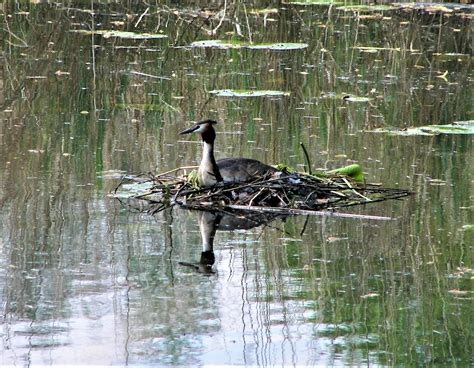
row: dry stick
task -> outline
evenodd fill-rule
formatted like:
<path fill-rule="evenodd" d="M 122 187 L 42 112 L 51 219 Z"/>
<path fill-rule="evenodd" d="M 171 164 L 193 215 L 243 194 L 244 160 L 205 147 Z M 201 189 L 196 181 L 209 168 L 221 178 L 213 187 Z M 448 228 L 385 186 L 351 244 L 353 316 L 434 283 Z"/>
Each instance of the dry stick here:
<path fill-rule="evenodd" d="M 284 199 L 279 196 L 278 193 L 275 193 L 276 197 L 277 196 L 281 203 L 286 204 L 284 205 L 289 205 L 289 201 L 287 204 L 284 200 Z M 286 193 L 285 194 L 286 196 Z"/>
<path fill-rule="evenodd" d="M 304 203 L 307 203 L 312 195 L 315 193 L 317 193 L 317 191 L 315 190 L 311 192 L 307 195 L 307 196 L 304 201 Z"/>
<path fill-rule="evenodd" d="M 243 185 L 233 186 L 232 184 L 231 186 L 226 188 L 225 186 L 218 192 L 217 193 L 213 193 L 207 194 L 203 196 L 192 198 L 195 200 L 209 198 L 222 193 L 231 191 L 235 190 L 239 190 L 248 187 L 253 187 L 255 182 L 250 182 L 252 183 L 247 183 Z M 183 193 L 183 195 L 195 194 L 203 192 L 211 189 L 211 191 L 213 187 L 204 187 L 199 189 L 186 192 Z"/>
<path fill-rule="evenodd" d="M 241 185 L 235 186 L 236 187 L 233 186 L 229 188 L 223 188 L 222 192 L 226 192 L 230 191 L 243 189 L 249 187 L 254 187 L 260 185 L 265 185 L 265 187 L 268 187 L 268 183 L 278 182 L 290 177 L 291 176 L 286 176 L 282 178 L 276 178 L 272 179 L 264 180 L 259 179 L 249 183 L 245 183 Z"/>
<path fill-rule="evenodd" d="M 252 43 L 252 33 L 250 27 L 247 11 L 246 7 L 245 2 L 243 4 L 245 17 L 246 21 L 247 28 L 248 30 L 249 42 Z"/>
<path fill-rule="evenodd" d="M 194 169 L 199 167 L 197 166 L 183 166 L 176 168 L 163 173 L 161 173 L 154 177 L 156 178 L 172 173 L 181 170 L 190 169 Z"/>
<path fill-rule="evenodd" d="M 227 2 L 228 1 L 224 0 L 224 5 L 223 14 L 218 24 L 215 28 L 211 30 L 211 35 L 215 35 L 217 32 L 217 31 L 221 26 L 226 16 Z"/>
<path fill-rule="evenodd" d="M 347 187 L 351 189 L 352 192 L 359 196 L 363 198 L 368 202 L 372 201 L 371 200 L 371 199 L 358 192 L 351 184 L 347 179 L 343 177 L 342 180 L 346 183 Z"/>
<path fill-rule="evenodd" d="M 172 203 L 176 203 L 176 200 L 178 196 L 182 189 L 186 187 L 187 183 L 183 183 L 179 188 L 173 197 Z"/>
<path fill-rule="evenodd" d="M 16 39 L 21 42 L 23 47 L 27 47 L 28 46 L 27 42 L 12 32 L 9 27 L 9 23 L 7 22 L 5 22 L 5 24 L 6 28 L 3 28 L 4 30 L 8 32 L 10 36 Z M 11 42 L 7 40 L 8 43 L 13 46 L 17 46 Z"/>
<path fill-rule="evenodd" d="M 309 210 L 277 208 L 271 207 L 250 206 L 234 205 L 228 205 L 224 207 L 237 210 L 243 210 L 261 212 L 269 212 L 285 214 L 290 215 L 311 215 L 320 216 L 337 217 L 357 219 L 376 220 L 385 220 L 383 221 L 395 220 L 394 218 L 382 216 L 366 215 L 353 214 L 347 213 L 343 213 L 327 211 L 317 211 Z"/>
<path fill-rule="evenodd" d="M 372 203 L 384 201 L 390 199 L 398 199 L 404 197 L 408 196 L 406 195 L 410 195 L 413 193 L 408 192 L 408 194 L 406 193 L 395 194 L 389 197 L 385 197 L 376 199 L 372 199 L 370 203 Z M 355 201 L 355 202 L 344 204 L 339 206 L 339 208 L 344 207 L 350 207 L 363 204 L 367 204 L 364 202 L 360 203 L 362 202 Z"/>
<path fill-rule="evenodd" d="M 259 178 L 250 183 L 234 184 L 189 190 L 185 190 L 189 187 L 185 181 L 172 177 L 166 177 L 166 175 L 183 169 L 192 168 L 188 166 L 174 169 L 151 178 L 156 183 L 152 189 L 140 195 L 136 195 L 135 199 L 141 199 L 156 203 L 161 203 L 144 197 L 154 193 L 163 193 L 166 188 L 170 191 L 171 204 L 187 205 L 178 201 L 178 197 L 184 197 L 189 199 L 188 207 L 193 206 L 197 208 L 205 208 L 204 201 L 221 202 L 210 206 L 216 209 L 222 209 L 222 201 L 229 202 L 225 194 L 231 191 L 238 191 L 249 187 L 251 191 L 246 199 L 242 199 L 243 205 L 247 199 L 246 209 L 258 208 L 251 205 L 265 189 L 270 189 L 270 194 L 276 195 L 282 203 L 289 206 L 291 201 L 285 189 L 296 190 L 315 188 L 302 202 L 311 208 L 307 210 L 300 209 L 276 208 L 271 207 L 266 211 L 282 211 L 287 214 L 291 214 L 291 211 L 313 211 L 308 201 L 316 192 L 327 197 L 333 196 L 327 203 L 346 202 L 336 207 L 346 207 L 361 203 L 359 197 L 364 198 L 366 202 L 368 198 L 360 192 L 377 193 L 383 194 L 385 198 L 369 199 L 374 202 L 381 201 L 386 199 L 403 197 L 411 193 L 405 190 L 386 188 L 370 185 L 358 188 L 354 188 L 345 178 L 338 178 L 344 182 L 336 182 L 329 179 L 320 181 L 314 177 L 299 173 L 300 185 L 289 183 L 287 179 L 292 177 L 291 175 L 273 179 Z M 336 188 L 351 189 L 352 194 L 339 192 Z M 123 183 L 127 176 L 124 176 L 116 188 L 115 193 Z M 287 199 L 288 203 L 280 196 L 282 195 Z M 187 197 L 198 194 L 193 198 Z M 268 195 L 263 199 L 260 203 L 266 199 Z M 316 179 L 320 185 L 315 183 Z M 333 197 L 338 195 L 339 199 Z M 247 202 L 250 197 L 250 203 Z"/>
<path fill-rule="evenodd" d="M 265 188 L 261 188 L 258 193 L 254 195 L 251 199 L 249 203 L 249 206 L 252 206 L 252 204 L 255 199 L 256 198 L 263 192 Z"/>
<path fill-rule="evenodd" d="M 126 175 L 123 175 L 120 181 L 117 186 L 114 190 L 114 194 L 117 194 L 117 189 L 118 191 L 119 187 L 121 187 L 126 178 Z"/>
<path fill-rule="evenodd" d="M 237 190 L 242 189 L 246 187 L 252 187 L 254 190 L 262 186 L 263 186 L 256 195 L 252 195 L 251 199 L 250 204 L 251 205 L 257 196 L 261 194 L 262 190 L 269 187 L 268 182 L 279 182 L 283 180 L 279 179 L 272 179 L 265 182 L 258 180 L 251 183 L 243 184 L 245 185 L 232 186 L 229 188 L 224 188 L 217 192 L 211 193 L 193 198 L 194 201 L 198 201 L 206 199 L 212 199 L 224 194 L 229 191 Z M 336 192 L 329 186 L 326 188 L 322 188 L 319 186 L 307 184 L 306 187 L 316 187 L 318 192 L 326 192 L 325 195 L 334 194 L 340 196 L 344 198 L 349 198 L 346 194 Z M 289 204 L 290 201 L 284 187 L 288 183 L 282 182 L 280 188 L 287 199 Z M 353 192 L 359 196 L 367 200 L 366 198 L 359 193 L 353 189 Z M 197 191 L 193 191 L 193 193 L 202 192 L 202 189 Z M 186 192 L 182 194 L 185 195 L 191 194 L 191 192 Z M 281 201 L 284 203 L 286 201 Z M 272 192 L 275 193 L 275 191 Z"/>
<path fill-rule="evenodd" d="M 141 76 L 145 77 L 158 79 L 163 80 L 171 80 L 171 78 L 162 76 L 158 76 L 146 73 L 144 73 L 136 71 L 130 71 L 129 73 L 134 75 Z"/>
<path fill-rule="evenodd" d="M 134 26 L 136 29 L 138 26 L 138 25 L 146 14 L 147 14 L 150 8 L 148 6 L 147 9 L 142 13 L 137 21 Z"/>

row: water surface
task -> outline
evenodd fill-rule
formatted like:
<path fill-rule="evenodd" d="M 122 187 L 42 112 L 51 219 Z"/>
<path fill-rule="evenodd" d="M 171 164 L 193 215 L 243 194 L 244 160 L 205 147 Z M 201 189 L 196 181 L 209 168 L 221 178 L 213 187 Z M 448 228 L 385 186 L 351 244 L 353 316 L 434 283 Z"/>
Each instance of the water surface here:
<path fill-rule="evenodd" d="M 196 5 L 124 6 L 76 2 L 49 4 L 0 4 L 2 19 L 0 98 L 0 282 L 2 314 L 2 365 L 124 364 L 160 365 L 244 364 L 251 365 L 414 365 L 463 366 L 473 364 L 474 271 L 473 240 L 473 135 L 400 136 L 370 132 L 377 128 L 406 128 L 473 120 L 472 14 L 413 13 L 406 11 L 361 13 L 325 6 L 273 5 L 263 12 L 256 6 L 228 5 L 225 19 L 216 9 L 204 10 Z M 305 162 L 300 142 L 308 148 L 313 168 L 331 169 L 356 162 L 363 166 L 368 181 L 415 191 L 411 198 L 350 209 L 352 213 L 393 217 L 394 221 L 374 221 L 326 216 L 280 219 L 250 230 L 217 231 L 214 243 L 215 261 L 212 274 L 199 273 L 179 262 L 198 263 L 203 252 L 198 213 L 174 209 L 152 216 L 131 211 L 109 196 L 123 173 L 161 172 L 198 163 L 201 151 L 197 139 L 183 140 L 178 132 L 203 117 L 218 120 L 217 157 L 245 156 L 302 169 Z M 261 44 L 307 43 L 305 48 L 193 47 L 191 43 L 210 39 Z M 163 35 L 167 38 L 134 38 L 97 34 L 94 30 L 113 30 Z M 248 97 L 210 93 L 218 90 L 282 92 Z"/>

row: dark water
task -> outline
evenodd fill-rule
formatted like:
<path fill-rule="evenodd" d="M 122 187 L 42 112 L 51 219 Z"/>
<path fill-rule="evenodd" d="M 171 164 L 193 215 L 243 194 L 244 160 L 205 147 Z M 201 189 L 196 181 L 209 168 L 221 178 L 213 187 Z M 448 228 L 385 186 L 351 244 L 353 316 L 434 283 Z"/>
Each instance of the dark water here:
<path fill-rule="evenodd" d="M 268 4 L 269 12 L 254 12 L 259 6 L 227 4 L 225 12 L 205 11 L 195 5 L 119 6 L 76 1 L 43 5 L 26 2 L 2 4 L 0 101 L 0 265 L 2 365 L 116 364 L 171 365 L 232 364 L 263 365 L 402 365 L 465 366 L 474 364 L 473 135 L 402 136 L 368 132 L 376 128 L 404 128 L 473 120 L 472 14 L 424 14 L 405 11 L 368 13 L 346 12 L 333 7 Z M 380 203 L 351 210 L 355 213 L 393 217 L 393 222 L 333 217 L 288 218 L 246 231 L 216 232 L 214 274 L 201 274 L 179 262 L 197 263 L 203 252 L 198 213 L 174 209 L 155 216 L 131 212 L 109 196 L 122 173 L 164 172 L 178 166 L 195 165 L 201 156 L 197 140 L 182 141 L 178 133 L 193 121 L 208 117 L 218 120 L 217 156 L 245 156 L 302 169 L 304 162 L 300 141 L 308 148 L 314 168 L 333 168 L 356 162 L 362 164 L 368 181 L 412 189 L 416 193 L 406 200 Z M 303 42 L 309 47 L 295 50 L 189 48 L 192 42 L 214 38 L 268 43 Z M 164 39 L 131 39 L 71 32 L 94 29 L 166 34 Z M 249 97 L 217 97 L 209 92 L 222 89 L 283 91 L 285 96 Z M 343 101 L 346 94 L 371 100 Z"/>

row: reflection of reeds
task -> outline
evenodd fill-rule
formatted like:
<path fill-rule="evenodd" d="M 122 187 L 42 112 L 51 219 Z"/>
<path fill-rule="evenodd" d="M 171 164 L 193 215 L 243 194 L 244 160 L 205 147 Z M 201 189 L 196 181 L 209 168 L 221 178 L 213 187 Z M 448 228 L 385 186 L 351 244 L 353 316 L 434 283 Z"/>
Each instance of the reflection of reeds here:
<path fill-rule="evenodd" d="M 5 311 L 23 317 L 59 318 L 71 293 L 81 293 L 71 269 L 94 279 L 113 279 L 126 273 L 127 280 L 144 286 L 130 293 L 132 339 L 153 333 L 144 327 L 169 321 L 180 326 L 172 332 L 177 336 L 197 330 L 196 318 L 209 316 L 195 311 L 207 303 L 206 313 L 221 313 L 212 288 L 189 293 L 189 288 L 172 287 L 177 283 L 172 256 L 192 251 L 185 238 L 196 241 L 188 223 L 174 215 L 176 229 L 169 226 L 172 216 L 166 212 L 159 229 L 128 217 L 120 218 L 127 226 L 119 227 L 112 203 L 99 199 L 114 186 L 100 177 L 103 170 L 123 170 L 127 172 L 163 171 L 196 158 L 196 147 L 176 142 L 177 133 L 186 121 L 213 115 L 226 123 L 226 132 L 219 137 L 219 155 L 258 157 L 267 162 L 286 162 L 294 166 L 305 162 L 298 145 L 304 141 L 312 162 L 327 169 L 356 160 L 364 165 L 371 180 L 415 188 L 414 200 L 383 202 L 374 208 L 382 214 L 402 214 L 396 223 L 346 220 L 327 217 L 311 219 L 299 241 L 303 218 L 292 218 L 282 225 L 289 234 L 282 241 L 280 233 L 265 229 L 265 236 L 253 233 L 235 233 L 219 239 L 249 241 L 248 245 L 223 247 L 218 254 L 227 261 L 221 268 L 230 275 L 207 283 L 226 289 L 233 277 L 241 276 L 243 316 L 257 323 L 248 323 L 263 354 L 270 341 L 266 328 L 277 323 L 269 311 L 282 310 L 281 332 L 290 341 L 289 327 L 301 326 L 313 332 L 314 340 L 329 336 L 334 354 L 357 364 L 364 359 L 388 365 L 467 364 L 472 363 L 471 328 L 472 303 L 460 292 L 471 290 L 470 277 L 460 275 L 458 268 L 472 268 L 471 233 L 460 228 L 472 222 L 472 180 L 468 168 L 472 167 L 472 139 L 468 137 L 388 137 L 363 134 L 364 128 L 383 126 L 422 126 L 472 118 L 472 33 L 469 19 L 412 13 L 391 14 L 388 19 L 310 8 L 289 7 L 265 18 L 248 12 L 248 27 L 243 12 L 237 14 L 244 38 L 251 33 L 253 42 L 308 42 L 308 50 L 281 52 L 246 50 L 199 50 L 186 48 L 191 42 L 209 37 L 204 30 L 217 25 L 220 19 L 149 10 L 134 29 L 145 6 L 96 5 L 97 16 L 74 8 L 64 9 L 21 1 L 22 16 L 10 2 L 2 3 L 4 31 L 2 41 L 0 152 L 2 228 L 5 263 Z M 165 31 L 171 44 L 128 44 L 119 40 L 86 37 L 66 32 L 100 19 L 103 28 L 117 27 L 134 31 Z M 273 89 L 292 92 L 289 97 L 245 99 L 209 98 L 207 91 L 225 88 Z M 371 97 L 370 103 L 350 103 L 339 98 L 321 98 L 330 94 Z M 215 37 L 225 40 L 234 29 L 233 17 L 224 20 Z M 355 339 L 378 334 L 376 347 L 371 340 Z M 171 79 L 158 80 L 131 71 Z M 193 309 L 193 313 L 177 315 L 176 311 Z M 93 69 L 91 50 L 95 52 Z"/>

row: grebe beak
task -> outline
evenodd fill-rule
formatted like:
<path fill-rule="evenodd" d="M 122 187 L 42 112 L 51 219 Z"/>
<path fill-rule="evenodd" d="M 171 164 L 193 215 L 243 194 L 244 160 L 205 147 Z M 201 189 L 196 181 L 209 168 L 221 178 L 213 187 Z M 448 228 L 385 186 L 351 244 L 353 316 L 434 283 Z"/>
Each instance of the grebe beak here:
<path fill-rule="evenodd" d="M 202 126 L 198 124 L 197 124 L 192 127 L 180 132 L 179 134 L 181 135 L 185 134 L 189 134 L 196 131 L 197 130 Z"/>

